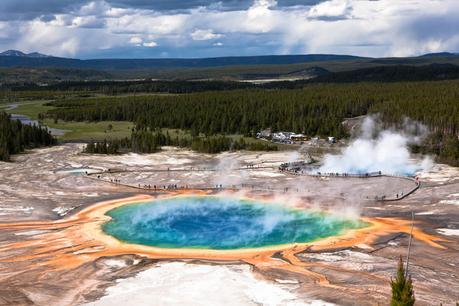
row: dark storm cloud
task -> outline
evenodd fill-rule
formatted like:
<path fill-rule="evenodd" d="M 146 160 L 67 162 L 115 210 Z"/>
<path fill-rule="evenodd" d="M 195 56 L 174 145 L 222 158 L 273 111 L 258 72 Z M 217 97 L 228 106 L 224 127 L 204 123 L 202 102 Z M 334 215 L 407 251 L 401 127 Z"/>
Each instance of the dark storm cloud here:
<path fill-rule="evenodd" d="M 92 1 L 86 0 L 0 0 L 0 20 L 6 21 L 9 20 L 28 20 L 44 16 L 48 19 L 54 14 L 67 13 L 74 10 Z M 225 0 L 221 1 L 209 0 L 189 0 L 185 1 L 181 0 L 106 0 L 107 3 L 114 7 L 130 8 L 135 9 L 146 9 L 160 11 L 176 11 L 187 10 L 199 7 L 206 7 L 218 10 L 237 10 L 246 9 L 253 4 L 254 0 Z M 313 5 L 326 0 L 277 0 L 278 8 L 302 5 Z"/>
<path fill-rule="evenodd" d="M 220 1 L 210 0 L 190 0 L 186 1 L 180 0 L 158 0 L 154 1 L 146 0 L 109 0 L 108 2 L 115 5 L 126 7 L 159 10 L 184 10 L 199 7 L 219 8 L 223 10 L 234 10 L 247 9 L 253 4 L 254 0 L 224 0 Z M 278 7 L 285 7 L 303 5 L 313 5 L 324 1 L 326 0 L 277 0 Z"/>
<path fill-rule="evenodd" d="M 224 1 L 194 0 L 183 1 L 177 0 L 159 0 L 155 1 L 141 0 L 127 1 L 129 0 L 109 0 L 108 2 L 112 5 L 127 8 L 136 8 L 156 10 L 160 11 L 181 10 L 185 10 L 194 8 L 199 7 L 211 7 L 225 9 L 241 9 L 249 7 L 252 1 L 248 0 L 236 0 Z"/>
<path fill-rule="evenodd" d="M 134 8 L 140 8 L 161 11 L 185 10 L 200 7 L 205 7 L 223 10 L 244 10 L 248 8 L 253 4 L 253 0 L 225 0 L 221 1 L 215 0 L 189 0 L 185 1 L 181 0 L 158 0 L 154 1 L 146 0 L 108 0 L 107 2 L 115 6 Z M 326 0 L 277 0 L 277 7 L 285 7 L 301 5 L 313 5 L 324 1 Z"/>
<path fill-rule="evenodd" d="M 68 10 L 75 9 L 87 2 L 87 0 L 12 0 L 0 0 L 0 20 L 28 20 L 43 16 L 47 16 L 55 14 L 68 12 Z"/>
<path fill-rule="evenodd" d="M 407 35 L 411 35 L 414 39 L 418 40 L 425 39 L 440 39 L 445 40 L 452 37 L 452 36 L 457 35 L 459 27 L 459 20 L 456 15 L 452 12 L 450 17 L 445 19 L 445 15 L 426 15 L 421 18 L 417 18 L 409 21 L 404 24 L 403 30 L 407 32 Z"/>
<path fill-rule="evenodd" d="M 459 25 L 457 0 L 438 0 L 434 1 L 418 0 L 404 1 L 380 0 L 225 0 L 15 0 L 0 0 L 0 50 L 15 49 L 23 51 L 75 57 L 193 57 L 235 55 L 322 53 L 354 54 L 368 56 L 403 56 L 442 51 L 457 51 L 459 47 Z M 197 10 L 198 6 L 207 8 Z"/>
<path fill-rule="evenodd" d="M 310 17 L 310 19 L 320 20 L 323 21 L 329 21 L 329 22 L 345 20 L 349 18 L 347 15 L 341 15 L 339 16 L 324 16 Z"/>

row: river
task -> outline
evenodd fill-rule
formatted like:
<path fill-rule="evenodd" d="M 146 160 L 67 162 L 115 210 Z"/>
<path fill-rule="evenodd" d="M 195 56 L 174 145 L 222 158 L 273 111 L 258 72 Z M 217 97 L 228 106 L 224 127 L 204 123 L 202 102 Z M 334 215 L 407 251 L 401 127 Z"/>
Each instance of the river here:
<path fill-rule="evenodd" d="M 50 131 L 53 136 L 62 136 L 68 131 L 66 130 L 65 130 L 53 128 L 40 124 L 40 122 L 36 120 L 34 120 L 29 117 L 25 115 L 17 114 L 10 114 L 12 120 L 17 120 L 21 121 L 21 123 L 29 125 L 33 125 L 42 126 L 46 128 Z M 10 104 L 5 110 L 11 111 L 18 107 L 18 104 Z"/>

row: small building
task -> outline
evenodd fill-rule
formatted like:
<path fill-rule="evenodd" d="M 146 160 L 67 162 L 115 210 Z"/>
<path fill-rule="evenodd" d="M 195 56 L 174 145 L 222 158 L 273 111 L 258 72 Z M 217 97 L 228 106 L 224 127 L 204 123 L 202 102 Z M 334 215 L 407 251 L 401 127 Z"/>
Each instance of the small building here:
<path fill-rule="evenodd" d="M 266 139 L 271 138 L 272 134 L 272 132 L 270 128 L 262 130 L 258 133 L 257 132 L 257 137 L 260 138 L 264 138 Z"/>
<path fill-rule="evenodd" d="M 309 140 L 308 139 L 308 137 L 306 135 L 302 134 L 294 134 L 290 135 L 290 140 L 296 142 L 300 142 Z"/>
<path fill-rule="evenodd" d="M 287 132 L 277 132 L 272 134 L 272 138 L 274 141 L 285 142 L 290 140 L 290 136 L 295 133 Z"/>

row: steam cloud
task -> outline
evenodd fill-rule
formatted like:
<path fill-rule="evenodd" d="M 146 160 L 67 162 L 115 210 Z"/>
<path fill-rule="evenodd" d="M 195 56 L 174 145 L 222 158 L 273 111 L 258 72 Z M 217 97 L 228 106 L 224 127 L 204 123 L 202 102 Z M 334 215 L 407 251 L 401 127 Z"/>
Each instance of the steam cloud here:
<path fill-rule="evenodd" d="M 240 171 L 234 170 L 243 167 L 243 166 L 232 153 L 222 153 L 218 158 L 218 163 L 215 168 L 216 170 L 212 177 L 211 181 L 213 185 L 222 185 L 225 187 L 229 187 L 235 185 L 240 185 L 247 180 L 248 174 L 244 171 Z"/>
<path fill-rule="evenodd" d="M 417 163 L 410 159 L 409 144 L 417 143 L 427 134 L 427 129 L 422 125 L 411 121 L 405 120 L 403 131 L 398 132 L 393 130 L 381 130 L 379 122 L 376 117 L 369 116 L 365 118 L 361 128 L 361 133 L 359 137 L 351 142 L 348 147 L 345 148 L 340 155 L 326 155 L 323 164 L 318 171 L 325 173 L 344 173 L 361 174 L 380 171 L 385 174 L 404 175 L 413 175 L 416 171 L 425 170 L 430 167 L 431 163 L 430 158 L 426 157 L 421 163 Z"/>

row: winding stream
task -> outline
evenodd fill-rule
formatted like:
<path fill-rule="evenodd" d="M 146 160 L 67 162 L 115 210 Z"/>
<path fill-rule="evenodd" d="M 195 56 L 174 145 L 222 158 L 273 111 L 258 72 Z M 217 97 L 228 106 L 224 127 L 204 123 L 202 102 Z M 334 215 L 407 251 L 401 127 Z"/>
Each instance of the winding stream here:
<path fill-rule="evenodd" d="M 66 130 L 58 129 L 49 127 L 40 123 L 39 121 L 31 119 L 30 117 L 25 115 L 19 114 L 10 114 L 12 120 L 19 120 L 22 124 L 31 125 L 35 125 L 44 127 L 48 129 L 53 136 L 62 136 L 68 131 Z M 16 109 L 18 106 L 18 104 L 10 104 L 4 110 L 10 111 Z"/>

